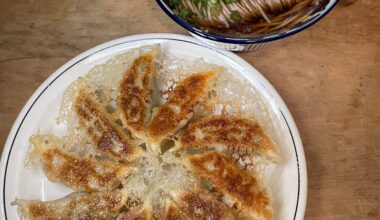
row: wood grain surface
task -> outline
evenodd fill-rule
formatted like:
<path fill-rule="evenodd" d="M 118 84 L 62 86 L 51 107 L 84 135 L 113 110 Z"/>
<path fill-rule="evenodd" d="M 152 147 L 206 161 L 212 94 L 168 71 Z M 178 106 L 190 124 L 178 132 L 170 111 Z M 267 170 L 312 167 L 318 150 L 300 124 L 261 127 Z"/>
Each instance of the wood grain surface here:
<path fill-rule="evenodd" d="M 307 161 L 309 180 L 307 209 L 305 219 L 380 219 L 380 39 L 380 0 L 346 0 L 340 2 L 336 8 L 321 21 L 312 27 L 298 34 L 275 43 L 272 47 L 260 51 L 238 54 L 254 66 L 273 84 L 288 106 L 295 119 L 303 141 Z M 128 1 L 124 0 L 68 0 L 60 1 L 38 0 L 0 0 L 0 150 L 17 115 L 34 90 L 58 67 L 81 52 L 101 43 L 120 37 L 128 35 L 157 32 L 187 34 L 185 30 L 179 27 L 162 12 L 153 0 Z"/>

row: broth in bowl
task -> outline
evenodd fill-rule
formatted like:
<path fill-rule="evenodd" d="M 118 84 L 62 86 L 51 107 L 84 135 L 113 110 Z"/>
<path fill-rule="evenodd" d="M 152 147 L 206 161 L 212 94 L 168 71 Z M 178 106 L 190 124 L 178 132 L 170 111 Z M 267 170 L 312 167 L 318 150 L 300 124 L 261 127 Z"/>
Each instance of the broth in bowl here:
<path fill-rule="evenodd" d="M 222 36 L 242 38 L 253 38 L 272 34 L 290 30 L 294 27 L 309 20 L 317 14 L 312 13 L 317 9 L 320 4 L 320 0 L 165 0 L 166 4 L 171 8 L 176 15 L 205 32 L 211 33 Z"/>

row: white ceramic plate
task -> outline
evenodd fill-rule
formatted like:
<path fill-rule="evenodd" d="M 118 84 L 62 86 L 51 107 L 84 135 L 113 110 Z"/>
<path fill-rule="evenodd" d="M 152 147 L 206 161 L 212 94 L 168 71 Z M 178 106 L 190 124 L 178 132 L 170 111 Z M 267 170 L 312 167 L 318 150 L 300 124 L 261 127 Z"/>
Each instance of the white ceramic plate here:
<path fill-rule="evenodd" d="M 272 169 L 269 175 L 269 187 L 272 193 L 273 201 L 274 219 L 303 219 L 306 204 L 307 190 L 307 179 L 306 166 L 302 144 L 294 121 L 285 104 L 270 83 L 253 67 L 233 53 L 212 49 L 202 45 L 193 38 L 179 35 L 167 34 L 147 34 L 122 38 L 102 44 L 79 55 L 64 65 L 51 75 L 37 90 L 25 105 L 13 126 L 6 143 L 1 161 L 1 192 L 0 201 L 2 205 L 0 213 L 0 219 L 18 219 L 16 207 L 10 205 L 15 198 L 53 200 L 61 197 L 69 193 L 69 189 L 60 184 L 52 183 L 48 180 L 41 170 L 29 169 L 24 168 L 24 161 L 29 144 L 28 139 L 35 132 L 61 134 L 65 128 L 57 126 L 55 122 L 63 92 L 77 77 L 86 73 L 95 65 L 102 63 L 111 57 L 136 47 L 148 44 L 161 43 L 164 53 L 190 60 L 201 57 L 210 62 L 222 65 L 252 83 L 259 95 L 265 102 L 273 124 L 280 148 L 283 160 Z"/>

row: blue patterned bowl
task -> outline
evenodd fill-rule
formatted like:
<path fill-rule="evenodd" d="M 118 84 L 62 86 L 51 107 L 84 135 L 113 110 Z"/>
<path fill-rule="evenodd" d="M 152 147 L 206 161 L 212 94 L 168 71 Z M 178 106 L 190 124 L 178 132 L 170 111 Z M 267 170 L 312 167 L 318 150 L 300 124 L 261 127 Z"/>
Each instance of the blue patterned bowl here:
<path fill-rule="evenodd" d="M 168 5 L 162 0 L 156 0 L 159 5 L 166 14 L 178 24 L 187 30 L 188 30 L 191 35 L 208 45 L 216 48 L 221 49 L 232 51 L 248 51 L 261 49 L 267 47 L 271 42 L 290 36 L 303 30 L 309 27 L 314 24 L 327 14 L 337 4 L 338 0 L 323 0 L 319 6 L 312 14 L 311 18 L 307 21 L 287 31 L 261 37 L 251 38 L 240 38 L 228 37 L 214 34 L 206 32 L 190 24 L 181 18 L 174 14 Z"/>

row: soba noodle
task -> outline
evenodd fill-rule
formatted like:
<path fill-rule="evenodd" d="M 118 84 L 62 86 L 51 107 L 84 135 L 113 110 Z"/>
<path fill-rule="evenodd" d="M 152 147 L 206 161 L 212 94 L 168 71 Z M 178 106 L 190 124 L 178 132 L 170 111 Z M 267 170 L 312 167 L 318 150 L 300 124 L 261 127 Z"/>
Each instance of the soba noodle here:
<path fill-rule="evenodd" d="M 165 0 L 175 13 L 187 21 L 207 31 L 233 35 L 250 35 L 267 34 L 282 30 L 291 28 L 298 24 L 303 22 L 310 18 L 313 11 L 318 4 L 320 0 Z"/>

